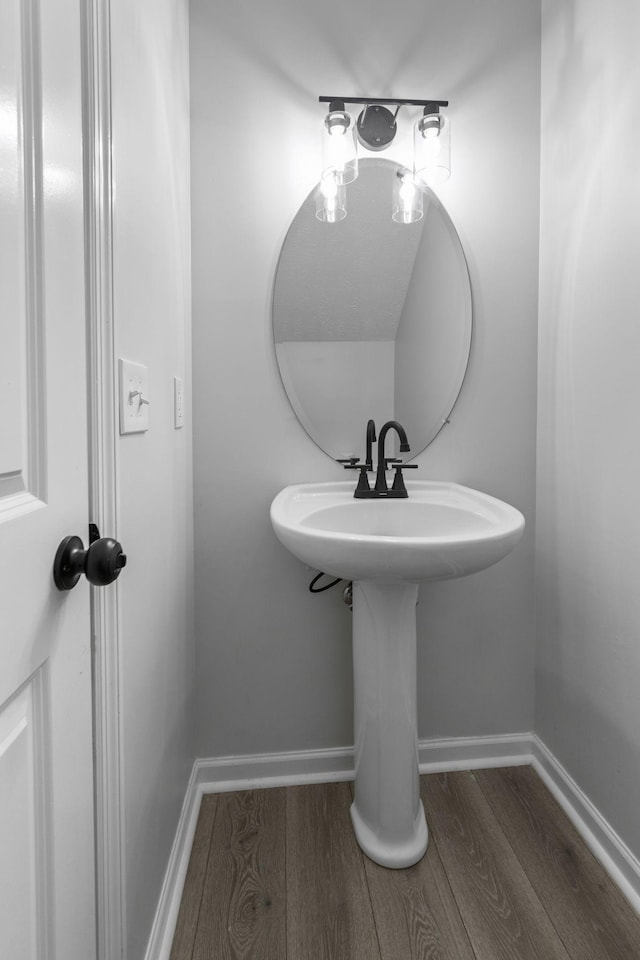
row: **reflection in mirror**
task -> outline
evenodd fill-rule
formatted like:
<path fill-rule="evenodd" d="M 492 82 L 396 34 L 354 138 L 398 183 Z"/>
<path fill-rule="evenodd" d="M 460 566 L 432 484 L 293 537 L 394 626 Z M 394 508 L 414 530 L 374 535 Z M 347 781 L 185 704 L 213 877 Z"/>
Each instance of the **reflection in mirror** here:
<path fill-rule="evenodd" d="M 418 223 L 400 224 L 392 220 L 392 198 L 398 165 L 385 159 L 362 160 L 358 179 L 348 186 L 348 216 L 332 225 L 315 218 L 315 191 L 305 201 L 293 221 L 282 248 L 274 285 L 273 324 L 277 359 L 283 383 L 296 415 L 313 440 L 333 458 L 363 457 L 366 422 L 372 417 L 379 427 L 388 420 L 398 420 L 406 429 L 413 457 L 428 445 L 446 422 L 458 396 L 467 366 L 471 338 L 472 308 L 468 270 L 459 238 L 445 209 L 432 191 L 425 189 L 423 218 Z"/>

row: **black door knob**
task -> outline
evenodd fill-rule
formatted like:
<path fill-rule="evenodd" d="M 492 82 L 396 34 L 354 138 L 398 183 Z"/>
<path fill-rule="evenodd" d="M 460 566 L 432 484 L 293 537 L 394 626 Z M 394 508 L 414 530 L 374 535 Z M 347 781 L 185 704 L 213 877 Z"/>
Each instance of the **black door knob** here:
<path fill-rule="evenodd" d="M 100 586 L 109 584 L 116 580 L 128 559 L 123 552 L 121 544 L 112 538 L 102 538 L 94 539 L 85 551 L 81 538 L 74 536 L 68 536 L 61 541 L 56 553 L 53 570 L 54 582 L 59 590 L 69 590 L 73 588 L 84 573 L 91 584 Z"/>

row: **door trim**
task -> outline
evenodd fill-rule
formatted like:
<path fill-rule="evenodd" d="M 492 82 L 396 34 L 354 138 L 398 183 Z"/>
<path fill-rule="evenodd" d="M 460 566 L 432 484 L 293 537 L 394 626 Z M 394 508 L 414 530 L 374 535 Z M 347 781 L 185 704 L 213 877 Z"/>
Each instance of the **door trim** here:
<path fill-rule="evenodd" d="M 113 215 L 110 16 L 110 0 L 89 0 L 82 4 L 82 38 L 86 300 L 88 344 L 89 462 L 89 494 L 90 518 L 104 535 L 118 538 L 117 441 L 114 326 L 113 319 Z M 122 812 L 122 765 L 120 711 L 121 669 L 120 649 L 121 631 L 117 582 L 107 589 L 91 587 L 91 615 L 94 723 L 94 768 L 97 948 L 98 960 L 121 960 L 125 955 L 124 838 Z"/>

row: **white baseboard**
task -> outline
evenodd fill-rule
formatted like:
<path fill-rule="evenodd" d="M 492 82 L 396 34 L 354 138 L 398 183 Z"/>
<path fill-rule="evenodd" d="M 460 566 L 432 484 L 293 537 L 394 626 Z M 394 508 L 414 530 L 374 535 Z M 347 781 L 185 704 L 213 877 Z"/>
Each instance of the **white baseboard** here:
<path fill-rule="evenodd" d="M 354 776 L 353 747 L 345 747 L 320 750 L 313 750 L 302 752 L 290 752 L 206 759 L 195 760 L 194 770 L 203 793 L 213 793 L 291 785 L 352 780 Z"/>
<path fill-rule="evenodd" d="M 145 955 L 145 960 L 168 960 L 170 953 L 182 894 L 199 812 L 202 792 L 196 778 L 196 768 L 194 764 L 189 780 L 164 879 L 154 920 Z"/>
<path fill-rule="evenodd" d="M 352 747 L 329 749 L 195 760 L 196 779 L 205 794 L 256 788 L 354 780 L 354 753 Z M 527 764 L 533 762 L 533 733 L 503 735 L 499 737 L 447 738 L 419 741 L 419 767 L 421 773 Z"/>
<path fill-rule="evenodd" d="M 146 954 L 144 960 L 168 960 L 169 956 L 202 795 L 248 789 L 353 780 L 354 774 L 354 757 L 352 747 L 322 750 L 201 759 L 196 760 L 191 774 L 166 873 Z M 419 767 L 421 773 L 429 773 L 532 764 L 594 854 L 636 910 L 640 913 L 640 863 L 541 740 L 533 732 L 495 737 L 449 738 L 420 741 L 419 746 Z"/>
<path fill-rule="evenodd" d="M 539 737 L 535 736 L 533 740 L 533 766 L 549 790 L 559 803 L 594 855 L 600 862 L 635 910 L 640 914 L 640 862 Z"/>
<path fill-rule="evenodd" d="M 532 763 L 534 734 L 528 733 L 499 735 L 470 738 L 443 738 L 419 741 L 419 769 L 422 774 L 471 769 L 488 769 L 507 766 L 523 765 Z"/>

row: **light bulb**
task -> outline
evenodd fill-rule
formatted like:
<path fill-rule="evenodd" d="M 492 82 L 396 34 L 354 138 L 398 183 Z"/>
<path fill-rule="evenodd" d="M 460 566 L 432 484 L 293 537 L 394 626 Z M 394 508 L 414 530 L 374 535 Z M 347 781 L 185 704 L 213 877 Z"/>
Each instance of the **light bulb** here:
<path fill-rule="evenodd" d="M 337 171 L 329 171 L 322 176 L 316 196 L 316 218 L 324 222 L 331 223 L 338 222 L 346 217 L 346 191 L 344 185 L 339 182 Z"/>
<path fill-rule="evenodd" d="M 400 197 L 405 204 L 406 205 L 410 205 L 415 197 L 416 188 L 410 177 L 406 176 L 402 178 L 400 190 Z"/>
<path fill-rule="evenodd" d="M 338 187 L 335 175 L 330 174 L 322 177 L 320 188 L 321 192 L 327 201 L 334 200 L 337 195 Z"/>
<path fill-rule="evenodd" d="M 442 125 L 442 119 L 439 114 L 429 114 L 419 119 L 417 123 L 418 129 L 424 140 L 431 140 L 440 136 Z"/>
<path fill-rule="evenodd" d="M 340 122 L 328 126 L 328 132 L 330 136 L 344 136 L 346 132 L 347 127 L 348 126 Z"/>
<path fill-rule="evenodd" d="M 423 213 L 423 203 L 422 192 L 411 174 L 399 171 L 394 189 L 394 201 L 392 217 L 395 222 L 406 224 L 415 223 L 422 219 Z"/>

